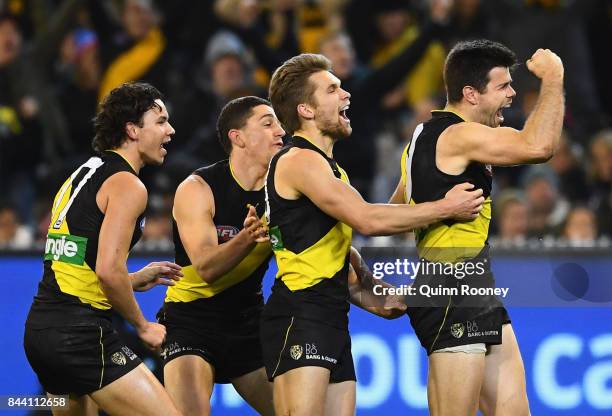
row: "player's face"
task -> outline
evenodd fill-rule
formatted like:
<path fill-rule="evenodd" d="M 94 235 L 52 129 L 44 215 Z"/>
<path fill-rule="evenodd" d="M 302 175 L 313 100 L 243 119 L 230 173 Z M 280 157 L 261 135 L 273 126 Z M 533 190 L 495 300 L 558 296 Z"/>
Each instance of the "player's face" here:
<path fill-rule="evenodd" d="M 479 104 L 481 119 L 481 123 L 491 127 L 498 127 L 503 123 L 504 119 L 502 112 L 503 108 L 510 107 L 513 98 L 517 94 L 511 85 L 512 79 L 508 68 L 504 67 L 495 67 L 489 73 L 489 81 L 484 92 L 480 94 L 480 100 Z"/>
<path fill-rule="evenodd" d="M 315 116 L 314 119 L 316 125 L 322 134 L 330 137 L 335 140 L 339 140 L 349 137 L 352 131 L 350 120 L 346 114 L 350 104 L 350 99 L 351 95 L 340 87 L 340 80 L 334 75 L 328 71 L 320 71 L 310 76 L 309 81 L 316 87 L 313 95 Z"/>
<path fill-rule="evenodd" d="M 262 164 L 267 165 L 272 157 L 282 148 L 285 133 L 273 110 L 270 106 L 264 104 L 252 108 L 252 115 L 248 118 L 245 126 L 241 129 L 245 137 L 245 148 L 249 155 Z"/>
<path fill-rule="evenodd" d="M 169 122 L 169 116 L 164 103 L 158 99 L 154 101 L 159 105 L 159 108 L 155 106 L 145 112 L 142 119 L 143 123 L 142 127 L 137 127 L 138 143 L 139 149 L 142 159 L 145 164 L 162 164 L 167 153 L 164 145 L 170 141 L 175 131 Z"/>

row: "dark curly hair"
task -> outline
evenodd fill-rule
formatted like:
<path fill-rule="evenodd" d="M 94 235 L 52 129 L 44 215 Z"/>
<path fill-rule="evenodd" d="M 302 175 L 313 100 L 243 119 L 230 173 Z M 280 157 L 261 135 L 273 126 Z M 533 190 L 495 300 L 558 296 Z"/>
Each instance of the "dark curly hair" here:
<path fill-rule="evenodd" d="M 126 139 L 125 127 L 127 123 L 133 123 L 143 127 L 143 115 L 152 108 L 162 109 L 154 100 L 163 99 L 162 94 L 154 87 L 148 83 L 130 82 L 113 89 L 100 105 L 99 111 L 93 120 L 95 135 L 91 145 L 97 153 L 107 150 L 118 148 Z"/>

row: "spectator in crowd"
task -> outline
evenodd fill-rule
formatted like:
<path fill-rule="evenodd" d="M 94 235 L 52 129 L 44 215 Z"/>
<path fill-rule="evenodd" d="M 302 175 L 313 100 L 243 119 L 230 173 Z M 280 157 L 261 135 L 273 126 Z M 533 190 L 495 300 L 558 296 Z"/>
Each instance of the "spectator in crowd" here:
<path fill-rule="evenodd" d="M 586 4 L 592 0 L 533 0 L 525 1 L 503 0 L 491 2 L 495 12 L 490 15 L 497 27 L 504 28 L 498 34 L 501 41 L 517 53 L 519 62 L 523 62 L 531 55 L 534 45 L 541 48 L 549 48 L 557 53 L 564 62 L 566 77 L 565 81 L 567 114 L 566 121 L 573 136 L 579 139 L 588 137 L 600 128 L 603 119 L 600 107 L 600 97 L 594 81 L 591 54 L 586 36 L 585 25 Z M 535 82 L 524 66 L 518 68 L 514 75 L 516 90 L 527 90 Z"/>
<path fill-rule="evenodd" d="M 91 121 L 95 115 L 97 106 L 97 96 L 100 82 L 101 70 L 99 55 L 99 45 L 97 36 L 93 31 L 83 28 L 79 28 L 70 32 L 64 39 L 61 47 L 56 84 L 56 93 L 63 113 L 68 123 L 68 132 L 72 145 L 71 154 L 64 162 L 65 171 L 61 175 L 59 180 L 75 169 L 82 159 L 91 153 L 91 141 L 93 137 L 93 131 Z"/>
<path fill-rule="evenodd" d="M 173 99 L 176 108 L 180 110 L 174 118 L 174 124 L 182 139 L 176 146 L 175 152 L 167 159 L 165 171 L 172 174 L 174 189 L 183 178 L 198 167 L 227 157 L 217 139 L 216 121 L 223 106 L 232 99 L 247 95 L 266 97 L 265 90 L 256 85 L 253 78 L 254 72 L 253 61 L 241 40 L 230 31 L 220 31 L 210 39 L 201 63 L 195 75 L 195 79 L 189 89 Z"/>
<path fill-rule="evenodd" d="M 569 210 L 570 206 L 567 200 L 559 193 L 558 184 L 558 179 L 549 167 L 545 165 L 536 165 L 529 168 L 526 172 L 523 181 L 527 200 L 528 212 L 528 236 L 533 237 L 540 238 L 548 234 L 555 234 L 565 219 Z"/>
<path fill-rule="evenodd" d="M 89 1 L 89 9 L 92 23 L 95 31 L 100 40 L 100 49 L 103 72 L 98 93 L 98 99 L 104 97 L 114 88 L 128 81 L 142 80 L 152 83 L 164 91 L 168 91 L 168 78 L 172 72 L 169 63 L 170 48 L 165 34 L 161 26 L 161 17 L 155 8 L 152 0 L 123 0 L 118 11 L 111 8 L 110 4 L 97 1 Z M 118 20 L 112 17 L 116 14 L 120 15 Z"/>
<path fill-rule="evenodd" d="M 47 3 L 41 2 L 32 5 L 32 12 L 46 17 L 45 24 L 38 27 L 33 38 L 24 41 L 18 20 L 12 15 L 5 12 L 0 15 L 0 174 L 8 185 L 7 191 L 10 201 L 14 203 L 26 223 L 33 223 L 32 209 L 37 191 L 36 182 L 38 171 L 60 160 L 58 156 L 70 153 L 70 143 L 67 139 L 65 120 L 53 95 L 50 81 L 47 71 L 64 34 L 67 30 L 81 2 L 80 0 L 66 0 L 52 14 L 43 6 Z"/>
<path fill-rule="evenodd" d="M 2 204 L 0 207 L 0 248 L 25 249 L 29 248 L 31 246 L 33 238 L 31 231 L 28 227 L 20 223 L 16 210 L 11 206 L 7 204 Z"/>
<path fill-rule="evenodd" d="M 143 245 L 151 247 L 164 248 L 170 248 L 172 243 L 172 224 L 171 220 L 172 216 L 171 212 L 163 209 L 155 209 L 149 211 L 146 216 L 145 226 L 143 230 L 142 241 Z"/>
<path fill-rule="evenodd" d="M 583 206 L 579 206 L 572 209 L 568 215 L 562 231 L 562 237 L 574 246 L 592 246 L 595 242 L 598 236 L 597 220 L 594 212 L 588 208 Z"/>
<path fill-rule="evenodd" d="M 247 94 L 265 97 L 270 74 L 285 60 L 301 52 L 320 52 L 332 59 L 334 71 L 354 97 L 349 112 L 355 132 L 350 141 L 337 145 L 336 157 L 349 174 L 353 185 L 371 200 L 383 201 L 394 185 L 398 154 L 398 148 L 411 136 L 417 124 L 429 118 L 430 110 L 443 104 L 444 96 L 437 92 L 445 50 L 461 39 L 482 37 L 505 42 L 526 59 L 534 46 L 551 48 L 561 56 L 567 69 L 567 114 L 564 135 L 557 155 L 546 165 L 553 174 L 530 182 L 530 189 L 523 188 L 529 169 L 518 167 L 494 168 L 495 193 L 513 187 L 527 191 L 530 236 L 558 235 L 569 205 L 582 204 L 595 211 L 600 236 L 612 236 L 612 132 L 601 129 L 612 123 L 612 79 L 607 74 L 609 54 L 601 53 L 612 33 L 610 0 L 422 0 L 220 0 L 210 1 L 180 0 L 56 0 L 34 1 L 0 1 L 0 175 L 5 184 L 3 197 L 13 205 L 23 223 L 36 229 L 36 212 L 48 189 L 55 189 L 58 181 L 89 149 L 92 129 L 87 121 L 93 116 L 99 95 L 121 81 L 138 79 L 151 82 L 168 92 L 167 101 L 178 131 L 165 171 L 144 170 L 142 179 L 153 193 L 169 193 L 190 170 L 224 156 L 215 138 L 214 123 L 221 107 L 230 99 Z M 504 114 L 504 125 L 520 129 L 535 103 L 537 86 L 521 64 L 514 74 L 515 85 L 525 93 Z M 513 213 L 519 205 L 510 204 Z"/>
<path fill-rule="evenodd" d="M 612 236 L 612 130 L 603 130 L 594 136 L 590 144 L 590 155 L 592 190 L 590 203 L 596 213 L 602 234 Z"/>
<path fill-rule="evenodd" d="M 334 73 L 342 81 L 342 87 L 351 92 L 352 98 L 349 113 L 353 130 L 351 140 L 338 143 L 334 150 L 334 157 L 347 171 L 354 187 L 368 199 L 371 183 L 374 176 L 376 156 L 375 147 L 375 138 L 381 128 L 380 117 L 382 97 L 402 82 L 404 78 L 419 62 L 431 43 L 444 32 L 441 22 L 446 19 L 449 9 L 439 10 L 432 8 L 431 21 L 424 24 L 417 38 L 392 59 L 373 71 L 359 64 L 356 59 L 356 54 L 349 36 L 344 33 L 333 33 L 322 40 L 320 52 L 331 60 Z"/>
<path fill-rule="evenodd" d="M 501 193 L 497 199 L 496 206 L 497 215 L 493 216 L 497 219 L 497 228 L 498 240 L 503 244 L 513 244 L 518 245 L 524 242 L 527 236 L 528 228 L 528 207 L 523 195 L 518 190 L 508 189 Z"/>
<path fill-rule="evenodd" d="M 581 149 L 579 145 L 571 140 L 567 131 L 563 131 L 559 145 L 555 154 L 548 164 L 559 180 L 560 193 L 566 197 L 571 203 L 587 203 L 590 193 L 590 189 L 588 184 L 586 172 L 581 161 Z"/>

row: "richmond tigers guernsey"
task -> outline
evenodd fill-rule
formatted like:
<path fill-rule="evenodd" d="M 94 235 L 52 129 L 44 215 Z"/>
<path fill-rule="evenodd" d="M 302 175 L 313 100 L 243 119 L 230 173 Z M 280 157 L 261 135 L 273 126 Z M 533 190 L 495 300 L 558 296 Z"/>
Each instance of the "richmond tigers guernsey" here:
<path fill-rule="evenodd" d="M 205 298 L 207 307 L 212 309 L 243 308 L 263 303 L 261 283 L 272 254 L 269 243 L 258 243 L 252 251 L 233 269 L 213 283 L 207 283 L 198 275 L 185 250 L 181 240 L 176 222 L 173 220 L 173 230 L 175 250 L 175 260 L 183 269 L 184 277 L 173 286 L 168 288 L 165 303 L 189 302 Z M 248 204 L 255 206 L 257 211 L 263 213 L 264 201 L 264 190 L 250 191 L 244 189 L 233 174 L 229 160 L 225 160 L 197 170 L 193 173 L 203 178 L 210 187 L 214 196 L 215 210 L 213 221 L 216 226 L 219 245 L 228 241 L 242 230 Z"/>
<path fill-rule="evenodd" d="M 101 287 L 95 272 L 99 233 L 104 217 L 96 202 L 96 195 L 106 179 L 119 172 L 127 172 L 138 175 L 125 159 L 114 151 L 106 151 L 99 157 L 92 157 L 75 171 L 64 183 L 54 198 L 50 223 L 45 247 L 43 276 L 33 303 L 28 321 L 29 325 L 47 326 L 55 324 L 60 325 L 70 325 L 65 320 L 66 312 L 75 317 L 75 323 L 80 320 L 75 316 L 101 316 L 108 317 L 111 306 Z M 144 224 L 144 214 L 137 219 L 130 244 L 130 250 L 141 237 Z"/>
<path fill-rule="evenodd" d="M 401 171 L 404 185 L 404 202 L 412 204 L 433 201 L 443 198 L 452 187 L 463 182 L 470 182 L 477 188 L 481 188 L 485 199 L 483 208 L 476 219 L 468 221 L 447 220 L 432 224 L 416 231 L 417 247 L 420 257 L 433 261 L 458 261 L 475 257 L 480 254 L 487 256 L 489 223 L 491 219 L 491 200 L 492 176 L 491 166 L 476 162 L 471 162 L 463 173 L 456 175 L 447 174 L 438 169 L 436 162 L 436 149 L 438 140 L 443 131 L 454 124 L 465 122 L 460 116 L 452 112 L 444 111 L 432 111 L 432 119 L 416 127 L 412 140 L 403 151 L 401 162 Z"/>
<path fill-rule="evenodd" d="M 272 291 L 265 308 L 264 315 L 296 316 L 328 323 L 342 327 L 347 324 L 348 300 L 349 296 L 347 281 L 352 231 L 350 227 L 321 211 L 314 203 L 304 196 L 294 200 L 283 199 L 276 191 L 274 177 L 278 160 L 293 147 L 311 150 L 320 154 L 328 162 L 336 177 L 348 183 L 348 178 L 344 170 L 332 159 L 306 138 L 294 136 L 289 144 L 272 158 L 266 182 L 266 212 L 270 229 L 270 238 L 277 263 L 278 271 Z"/>

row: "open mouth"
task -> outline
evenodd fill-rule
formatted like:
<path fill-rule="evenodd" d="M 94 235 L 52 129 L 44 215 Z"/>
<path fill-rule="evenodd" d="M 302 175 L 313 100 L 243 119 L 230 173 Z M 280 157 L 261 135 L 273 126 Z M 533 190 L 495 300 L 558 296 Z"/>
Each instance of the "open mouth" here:
<path fill-rule="evenodd" d="M 171 141 L 169 140 L 166 141 L 161 143 L 160 145 L 160 149 L 163 150 L 164 155 L 167 154 L 167 149 L 166 151 L 165 145 Z"/>
<path fill-rule="evenodd" d="M 347 123 L 350 123 L 350 120 L 347 115 L 347 110 L 349 109 L 349 105 L 345 105 L 347 106 L 342 107 L 339 112 L 339 115 L 342 120 Z"/>
<path fill-rule="evenodd" d="M 499 120 L 501 124 L 504 120 L 504 117 L 502 111 L 502 109 L 500 109 L 496 112 L 496 116 Z"/>
<path fill-rule="evenodd" d="M 500 120 L 500 124 L 503 123 L 504 120 L 503 109 L 510 108 L 511 104 L 512 103 L 509 103 L 499 108 L 496 113 L 496 117 Z"/>

